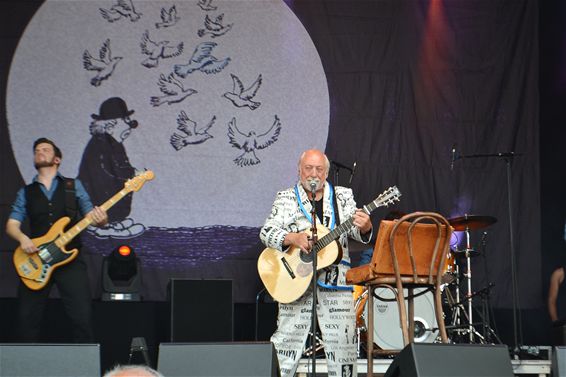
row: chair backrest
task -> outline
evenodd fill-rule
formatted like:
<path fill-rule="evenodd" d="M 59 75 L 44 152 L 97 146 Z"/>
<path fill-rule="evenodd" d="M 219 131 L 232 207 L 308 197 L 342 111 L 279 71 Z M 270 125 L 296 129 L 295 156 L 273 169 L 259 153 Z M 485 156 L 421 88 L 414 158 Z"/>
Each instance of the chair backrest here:
<path fill-rule="evenodd" d="M 425 212 L 416 212 L 404 216 L 400 219 L 392 221 L 385 220 L 381 222 L 371 263 L 373 271 L 379 276 L 392 275 L 417 278 L 428 277 L 428 283 L 433 284 L 436 276 L 442 275 L 446 268 L 446 258 L 449 251 L 449 243 L 453 229 L 445 218 L 437 213 Z"/>

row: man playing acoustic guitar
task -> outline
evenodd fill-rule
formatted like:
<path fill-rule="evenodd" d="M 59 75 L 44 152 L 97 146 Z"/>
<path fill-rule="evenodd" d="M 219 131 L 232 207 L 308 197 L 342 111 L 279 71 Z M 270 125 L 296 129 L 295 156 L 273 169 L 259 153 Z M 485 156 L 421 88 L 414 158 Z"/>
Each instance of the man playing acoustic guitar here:
<path fill-rule="evenodd" d="M 64 178 L 58 171 L 62 158 L 61 150 L 50 139 L 40 138 L 34 142 L 34 164 L 38 173 L 33 179 L 32 183 L 19 190 L 6 226 L 7 234 L 19 243 L 21 250 L 30 256 L 40 251 L 31 239 L 45 235 L 57 220 L 65 216 L 71 217 L 71 226 L 85 216 L 89 216 L 94 226 L 106 225 L 107 219 L 106 211 L 94 206 L 80 181 Z M 73 324 L 73 338 L 75 342 L 93 342 L 93 336 L 91 306 L 91 295 L 86 264 L 80 252 L 75 260 L 58 268 L 52 275 L 46 286 L 38 290 L 32 290 L 21 282 L 18 288 L 19 342 L 38 342 L 43 314 L 52 283 L 56 284 L 68 315 Z M 81 248 L 80 238 L 76 237 L 67 245 L 67 249 Z M 24 234 L 20 227 L 26 218 L 29 219 L 30 235 Z"/>
<path fill-rule="evenodd" d="M 332 230 L 351 218 L 354 223 L 337 240 L 342 249 L 342 258 L 317 273 L 318 321 L 322 334 L 328 367 L 328 375 L 337 376 L 357 376 L 356 364 L 357 360 L 355 337 L 355 314 L 352 291 L 345 285 L 345 276 L 350 264 L 347 236 L 366 243 L 371 239 L 372 225 L 368 214 L 356 206 L 351 189 L 343 187 L 333 187 L 326 181 L 330 166 L 328 158 L 319 150 L 306 150 L 299 160 L 299 181 L 294 187 L 278 192 L 270 214 L 260 232 L 260 238 L 266 247 L 289 253 L 297 249 L 306 254 L 311 252 L 312 242 L 304 231 L 311 229 L 311 206 L 312 188 L 315 193 L 317 224 L 322 224 L 327 230 Z M 273 295 L 279 301 L 278 328 L 271 339 L 277 351 L 282 377 L 294 376 L 311 324 L 312 289 L 310 288 L 297 299 L 292 301 L 279 299 Z M 309 267 L 306 262 L 300 269 L 293 271 L 287 266 L 289 273 L 295 277 L 292 281 L 300 280 L 304 268 Z M 285 291 L 293 287 L 275 287 L 281 291 L 281 297 L 288 297 Z"/>

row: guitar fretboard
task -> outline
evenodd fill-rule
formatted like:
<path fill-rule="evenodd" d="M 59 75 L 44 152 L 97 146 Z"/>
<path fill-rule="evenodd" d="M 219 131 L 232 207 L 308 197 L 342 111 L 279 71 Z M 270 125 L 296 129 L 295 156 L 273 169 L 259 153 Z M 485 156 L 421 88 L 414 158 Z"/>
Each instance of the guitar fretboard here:
<path fill-rule="evenodd" d="M 66 245 L 85 229 L 94 222 L 92 220 L 89 216 L 86 216 L 67 231 L 57 238 L 55 243 L 59 248 L 63 248 Z M 117 193 L 100 206 L 103 210 L 107 211 L 131 191 L 130 189 L 124 188 Z"/>
<path fill-rule="evenodd" d="M 317 241 L 313 249 L 317 252 L 321 250 L 327 246 L 332 242 L 340 237 L 340 235 L 346 232 L 353 227 L 353 217 L 342 223 L 334 229 Z M 369 214 L 379 207 L 387 204 L 390 202 L 386 200 L 384 201 L 379 198 L 368 204 L 369 205 L 364 206 L 364 210 Z"/>

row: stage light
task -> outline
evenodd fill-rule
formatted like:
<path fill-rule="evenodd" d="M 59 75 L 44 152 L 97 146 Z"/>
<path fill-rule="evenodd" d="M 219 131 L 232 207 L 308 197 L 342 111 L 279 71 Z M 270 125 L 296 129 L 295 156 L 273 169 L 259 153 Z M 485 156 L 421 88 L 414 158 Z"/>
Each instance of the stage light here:
<path fill-rule="evenodd" d="M 105 301 L 121 300 L 128 301 L 139 301 L 141 298 L 140 294 L 141 288 L 141 263 L 133 249 L 128 245 L 120 245 L 113 250 L 110 255 L 104 258 L 102 268 L 102 283 L 103 287 L 102 300 Z"/>

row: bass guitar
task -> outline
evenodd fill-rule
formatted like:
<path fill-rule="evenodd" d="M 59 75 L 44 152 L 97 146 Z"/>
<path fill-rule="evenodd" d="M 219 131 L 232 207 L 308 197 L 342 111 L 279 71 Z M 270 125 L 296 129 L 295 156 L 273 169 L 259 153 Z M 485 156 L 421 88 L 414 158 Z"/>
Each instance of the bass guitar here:
<path fill-rule="evenodd" d="M 78 254 L 78 249 L 73 249 L 68 251 L 64 248 L 70 241 L 90 225 L 93 223 L 89 215 L 81 220 L 67 231 L 63 231 L 70 222 L 70 217 L 63 217 L 56 221 L 47 233 L 41 237 L 32 239 L 32 241 L 39 251 L 32 254 L 28 254 L 19 247 L 14 251 L 13 260 L 17 273 L 25 285 L 32 290 L 40 290 L 48 283 L 54 270 L 74 260 Z M 100 207 L 106 211 L 129 193 L 135 191 L 139 191 L 145 182 L 154 179 L 154 173 L 151 171 L 144 171 L 133 178 L 125 182 L 124 188 L 117 193 L 103 204 Z"/>
<path fill-rule="evenodd" d="M 292 245 L 287 252 L 282 252 L 272 248 L 267 248 L 260 254 L 257 265 L 260 277 L 266 289 L 275 300 L 281 303 L 289 303 L 294 301 L 305 293 L 311 282 L 313 274 L 313 254 L 317 254 L 317 271 L 339 261 L 341 257 L 341 250 L 336 240 L 344 233 L 354 227 L 352 217 L 330 231 L 323 226 L 317 224 L 318 241 L 314 244 L 310 253 L 303 252 L 299 247 Z M 368 215 L 378 207 L 386 206 L 398 200 L 402 193 L 394 186 L 386 190 L 374 200 L 362 208 Z M 310 230 L 305 232 L 310 235 Z"/>

